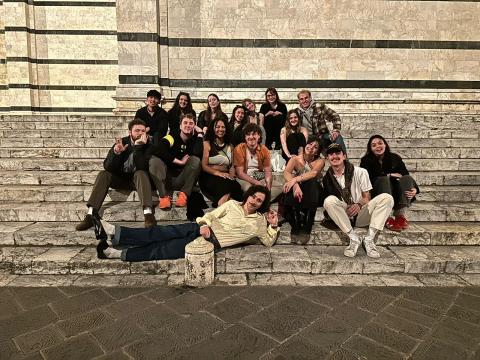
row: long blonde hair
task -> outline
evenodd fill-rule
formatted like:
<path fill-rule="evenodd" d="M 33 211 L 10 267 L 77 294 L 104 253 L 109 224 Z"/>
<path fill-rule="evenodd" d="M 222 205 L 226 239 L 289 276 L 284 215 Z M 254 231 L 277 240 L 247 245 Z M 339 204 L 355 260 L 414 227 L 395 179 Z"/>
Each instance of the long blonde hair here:
<path fill-rule="evenodd" d="M 285 123 L 286 137 L 287 137 L 293 132 L 298 133 L 296 132 L 300 132 L 302 125 L 302 119 L 296 109 L 291 109 L 293 110 L 289 110 L 287 114 L 287 118 Z M 296 114 L 298 119 L 298 123 L 296 127 L 294 129 L 291 125 L 290 122 L 290 116 L 292 113 Z"/>

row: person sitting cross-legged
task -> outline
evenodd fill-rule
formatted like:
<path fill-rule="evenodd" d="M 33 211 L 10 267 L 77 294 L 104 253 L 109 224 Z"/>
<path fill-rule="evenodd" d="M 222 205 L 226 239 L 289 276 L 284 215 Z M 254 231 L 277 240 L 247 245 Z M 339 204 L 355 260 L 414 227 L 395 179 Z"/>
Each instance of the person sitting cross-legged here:
<path fill-rule="evenodd" d="M 97 256 L 102 259 L 109 258 L 119 258 L 125 261 L 132 262 L 183 258 L 185 253 L 185 246 L 197 238 L 202 237 L 214 245 L 218 249 L 243 243 L 254 238 L 259 238 L 263 245 L 270 247 L 274 244 L 278 235 L 278 220 L 277 213 L 269 208 L 270 193 L 264 186 L 252 186 L 244 195 L 243 202 L 230 200 L 202 217 L 197 217 L 196 222 L 162 226 L 156 226 L 150 229 L 132 228 L 112 225 L 100 219 L 98 213 L 94 213 L 95 229 L 95 235 L 100 242 L 97 247 Z"/>
<path fill-rule="evenodd" d="M 374 243 L 374 238 L 378 231 L 382 230 L 395 202 L 390 194 L 382 193 L 371 199 L 370 192 L 372 188 L 367 170 L 353 165 L 347 161 L 341 145 L 334 143 L 327 148 L 326 152 L 330 167 L 323 178 L 323 184 L 325 196 L 324 207 L 330 217 L 341 230 L 348 235 L 350 242 L 343 254 L 348 257 L 355 257 L 361 241 L 354 228 L 355 226 L 360 227 L 369 226 L 367 234 L 362 240 L 368 257 L 378 258 L 380 255 Z"/>
<path fill-rule="evenodd" d="M 182 116 L 180 123 L 180 132 L 170 134 L 160 139 L 155 138 L 154 145 L 149 152 L 152 155 L 149 161 L 149 169 L 150 175 L 159 195 L 159 203 L 158 207 L 163 210 L 170 210 L 172 203 L 171 191 L 179 190 L 178 196 L 175 205 L 177 207 L 185 207 L 189 197 L 201 171 L 201 164 L 200 159 L 195 152 L 197 139 L 194 135 L 195 120 L 192 114 L 186 114 Z"/>
<path fill-rule="evenodd" d="M 137 189 L 144 211 L 145 223 L 145 227 L 151 227 L 155 225 L 156 221 L 152 211 L 152 196 L 151 185 L 147 170 L 147 152 L 151 146 L 150 138 L 146 133 L 146 125 L 144 121 L 140 119 L 134 119 L 128 123 L 129 135 L 125 137 L 115 139 L 115 143 L 109 151 L 104 162 L 104 170 L 97 175 L 92 192 L 87 202 L 88 211 L 83 221 L 76 225 L 76 230 L 81 231 L 91 228 L 93 226 L 92 213 L 99 210 L 108 192 L 108 188 L 131 190 Z"/>

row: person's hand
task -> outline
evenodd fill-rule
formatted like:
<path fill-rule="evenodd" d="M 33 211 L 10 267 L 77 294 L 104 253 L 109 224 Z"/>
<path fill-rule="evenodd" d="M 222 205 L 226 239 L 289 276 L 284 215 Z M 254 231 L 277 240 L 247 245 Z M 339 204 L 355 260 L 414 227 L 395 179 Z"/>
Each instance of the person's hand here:
<path fill-rule="evenodd" d="M 264 115 L 267 116 L 274 116 L 274 114 L 275 112 L 271 110 L 269 111 Z"/>
<path fill-rule="evenodd" d="M 126 150 L 128 148 L 128 144 L 124 145 L 123 146 L 122 139 L 120 138 L 115 138 L 115 142 L 114 149 L 115 154 L 119 154 Z"/>
<path fill-rule="evenodd" d="M 200 227 L 200 233 L 202 237 L 206 239 L 210 238 L 211 234 L 210 227 L 206 225 Z"/>
<path fill-rule="evenodd" d="M 146 133 L 145 133 L 143 134 L 142 134 L 140 138 L 135 141 L 135 145 L 144 145 L 148 142 L 148 138 Z"/>
<path fill-rule="evenodd" d="M 332 141 L 335 141 L 338 137 L 340 134 L 339 130 L 334 129 L 333 131 L 332 129 L 331 136 Z"/>
<path fill-rule="evenodd" d="M 359 204 L 355 203 L 347 207 L 346 211 L 348 216 L 351 217 L 355 216 L 356 215 L 360 212 L 361 208 Z"/>
<path fill-rule="evenodd" d="M 398 179 L 402 177 L 403 176 L 399 173 L 390 173 L 390 177 L 398 178 Z"/>
<path fill-rule="evenodd" d="M 412 189 L 405 191 L 405 195 L 407 198 L 411 200 L 416 194 L 417 192 L 416 188 L 412 188 Z"/>
<path fill-rule="evenodd" d="M 184 166 L 184 164 L 185 166 L 189 158 L 189 155 L 187 154 L 183 156 L 183 157 L 180 161 L 180 165 Z"/>
<path fill-rule="evenodd" d="M 273 111 L 273 115 L 274 117 L 282 115 L 283 114 L 279 111 L 275 111 L 274 113 Z"/>
<path fill-rule="evenodd" d="M 301 202 L 303 197 L 303 193 L 300 187 L 298 185 L 294 187 L 294 191 L 293 192 L 294 198 L 298 200 L 298 202 Z"/>
<path fill-rule="evenodd" d="M 223 172 L 219 171 L 214 174 L 217 176 L 225 179 L 234 180 L 234 179 L 229 173 L 225 172 Z"/>
<path fill-rule="evenodd" d="M 146 127 L 146 133 L 149 133 L 150 129 L 150 127 Z"/>
<path fill-rule="evenodd" d="M 292 178 L 292 179 L 286 182 L 283 187 L 283 191 L 284 193 L 288 193 L 290 190 L 297 182 L 295 178 Z"/>
<path fill-rule="evenodd" d="M 278 214 L 275 210 L 271 209 L 270 209 L 267 214 L 267 216 L 266 218 L 268 223 L 273 227 L 277 227 L 278 225 Z"/>

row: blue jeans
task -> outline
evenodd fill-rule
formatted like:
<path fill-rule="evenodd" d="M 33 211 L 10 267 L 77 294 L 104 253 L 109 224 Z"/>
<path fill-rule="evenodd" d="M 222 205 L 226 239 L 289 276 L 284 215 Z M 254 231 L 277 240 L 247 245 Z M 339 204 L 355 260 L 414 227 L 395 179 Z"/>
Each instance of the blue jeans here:
<path fill-rule="evenodd" d="M 132 262 L 168 259 L 176 259 L 183 258 L 185 253 L 185 246 L 200 236 L 200 226 L 196 223 L 179 224 L 163 226 L 158 225 L 151 228 L 134 228 L 122 227 L 116 228 L 115 237 L 112 242 L 114 246 L 128 247 L 122 253 L 122 260 Z"/>
<path fill-rule="evenodd" d="M 325 133 L 320 136 L 320 139 L 322 148 L 322 152 L 325 156 L 327 148 L 330 144 L 334 143 L 339 144 L 342 148 L 345 155 L 347 154 L 346 147 L 342 136 L 340 135 L 339 134 L 335 140 L 336 141 L 332 141 L 330 137 L 330 133 Z"/>

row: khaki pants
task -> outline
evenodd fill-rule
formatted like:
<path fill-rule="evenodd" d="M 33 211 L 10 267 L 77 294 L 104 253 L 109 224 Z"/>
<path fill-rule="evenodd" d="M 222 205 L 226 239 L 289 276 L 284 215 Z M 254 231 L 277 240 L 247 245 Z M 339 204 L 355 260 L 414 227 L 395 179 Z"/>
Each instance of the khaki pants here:
<path fill-rule="evenodd" d="M 145 171 L 141 170 L 136 171 L 134 174 L 115 174 L 105 170 L 99 172 L 95 181 L 92 192 L 88 200 L 87 205 L 92 207 L 97 210 L 99 210 L 107 194 L 109 188 L 127 190 L 137 190 L 141 203 L 143 207 L 152 207 L 152 200 L 151 185 L 149 177 Z"/>
<path fill-rule="evenodd" d="M 179 174 L 173 173 L 159 157 L 152 156 L 149 162 L 149 171 L 153 182 L 158 191 L 158 196 L 163 197 L 167 195 L 167 189 L 171 191 L 176 190 L 183 192 L 188 196 L 191 194 L 193 187 L 196 183 L 201 170 L 201 163 L 199 158 L 194 156 L 190 156 L 187 162 Z"/>
<path fill-rule="evenodd" d="M 275 180 L 273 180 L 271 191 L 271 201 L 272 201 L 278 197 L 283 191 L 283 184 L 282 184 Z M 243 192 L 247 191 L 252 185 L 252 184 L 244 180 L 238 179 L 237 180 L 241 187 Z M 263 185 L 265 186 L 265 182 L 266 181 L 262 180 Z"/>
<path fill-rule="evenodd" d="M 354 225 L 357 227 L 364 227 L 368 226 L 378 230 L 383 230 L 384 225 L 390 214 L 393 207 L 394 201 L 391 195 L 383 193 L 371 199 L 367 205 L 363 206 L 358 214 Z M 324 208 L 335 223 L 345 234 L 352 230 L 352 226 L 349 218 L 346 212 L 347 204 L 343 201 L 332 195 L 329 195 L 324 202 Z"/>

